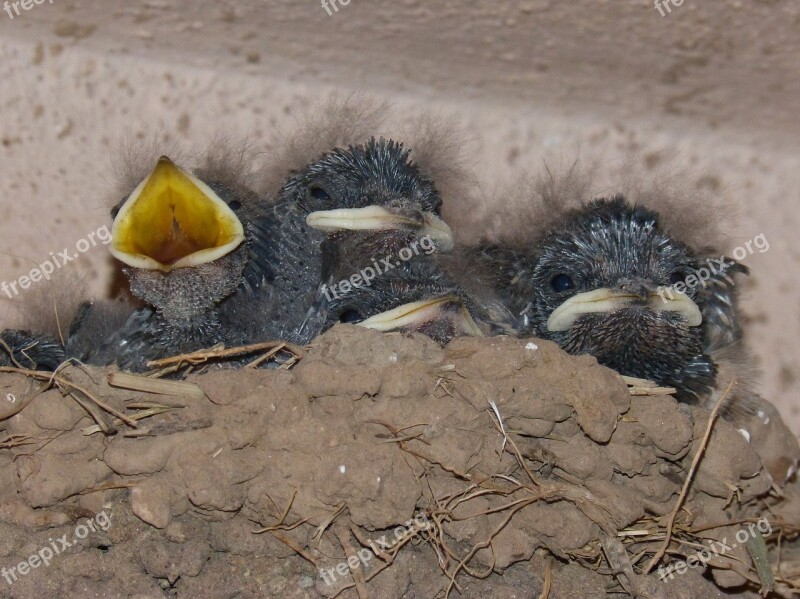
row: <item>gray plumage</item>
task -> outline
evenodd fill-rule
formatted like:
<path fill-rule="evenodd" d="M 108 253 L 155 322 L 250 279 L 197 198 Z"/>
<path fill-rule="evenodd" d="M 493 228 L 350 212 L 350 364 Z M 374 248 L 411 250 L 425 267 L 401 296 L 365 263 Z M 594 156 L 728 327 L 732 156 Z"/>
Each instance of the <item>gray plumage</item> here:
<path fill-rule="evenodd" d="M 486 247 L 483 252 L 489 260 L 496 262 L 506 284 L 503 293 L 512 311 L 522 317 L 522 332 L 554 340 L 571 353 L 590 353 L 602 363 L 627 375 L 653 380 L 663 385 L 676 387 L 680 400 L 700 402 L 709 397 L 715 386 L 717 366 L 712 357 L 713 351 L 740 341 L 741 330 L 738 324 L 735 276 L 747 270 L 730 258 L 706 284 L 688 287 L 687 296 L 699 307 L 703 320 L 702 326 L 689 326 L 681 314 L 666 310 L 658 312 L 659 290 L 682 282 L 705 265 L 705 257 L 663 230 L 657 212 L 629 204 L 622 196 L 610 199 L 596 200 L 566 214 L 558 227 L 543 235 L 528 251 L 498 247 Z M 555 310 L 573 295 L 603 288 L 629 294 L 634 300 L 628 308 L 607 312 L 582 314 L 568 330 L 554 331 L 548 329 L 548 320 Z"/>
<path fill-rule="evenodd" d="M 458 169 L 453 162 L 443 167 L 449 157 L 431 121 L 422 129 L 416 152 L 426 163 L 418 165 L 401 143 L 367 136 L 381 120 L 382 108 L 369 109 L 354 100 L 328 104 L 325 117 L 308 122 L 259 169 L 253 169 L 246 152 L 226 144 L 216 144 L 192 171 L 241 221 L 246 241 L 221 257 L 187 267 L 155 268 L 136 260 L 125 268 L 133 295 L 140 299 L 143 306 L 97 303 L 84 305 L 74 323 L 66 347 L 66 354 L 92 364 L 116 364 L 122 369 L 143 370 L 149 360 L 223 344 L 231 346 L 276 339 L 306 342 L 325 327 L 320 285 L 330 277 L 336 261 L 351 254 L 348 247 L 372 236 L 375 254 L 385 255 L 432 228 L 447 238 L 450 232 L 438 217 L 442 201 L 430 175 L 437 172 L 450 188 L 469 178 L 456 176 Z M 316 228 L 307 223 L 310 215 L 378 206 L 392 223 L 381 223 L 378 231 Z M 158 152 L 126 151 L 119 195 L 127 197 L 135 187 L 139 193 Z M 160 245 L 142 253 L 157 261 L 177 251 L 180 259 L 195 243 L 179 218 L 180 207 L 171 206 L 175 239 L 165 255 Z M 124 200 L 111 211 L 117 223 L 120 209 L 131 211 Z M 336 147 L 317 154 L 321 143 L 336 141 Z M 272 191 L 280 171 L 284 180 L 278 191 Z"/>
<path fill-rule="evenodd" d="M 464 254 L 457 250 L 452 255 L 445 255 L 423 252 L 406 261 L 400 261 L 392 254 L 391 269 L 376 275 L 369 283 L 354 286 L 346 291 L 332 289 L 322 290 L 321 314 L 324 320 L 323 330 L 339 322 L 354 324 L 387 331 L 414 332 L 425 334 L 443 345 L 458 335 L 487 336 L 513 333 L 515 329 L 515 318 L 488 289 L 465 285 L 462 277 L 465 270 Z M 344 280 L 353 273 L 364 272 L 365 264 L 361 261 L 351 262 L 340 262 L 334 278 Z M 400 310 L 409 307 L 408 313 L 391 316 L 390 312 Z"/>
<path fill-rule="evenodd" d="M 562 179 L 547 173 L 533 189 L 531 205 L 515 217 L 503 243 L 486 243 L 475 249 L 475 257 L 496 273 L 493 284 L 511 311 L 520 318 L 520 333 L 555 340 L 568 352 L 593 354 L 598 361 L 625 374 L 676 387 L 678 400 L 713 407 L 734 379 L 736 383 L 721 412 L 752 443 L 777 485 L 782 485 L 796 472 L 800 447 L 771 404 L 757 394 L 757 368 L 745 347 L 738 303 L 739 282 L 749 269 L 720 252 L 722 219 L 730 213 L 716 199 L 655 185 L 633 189 L 634 203 L 621 196 L 585 202 L 589 181 L 575 166 Z M 685 295 L 676 292 L 674 286 L 685 285 Z"/>

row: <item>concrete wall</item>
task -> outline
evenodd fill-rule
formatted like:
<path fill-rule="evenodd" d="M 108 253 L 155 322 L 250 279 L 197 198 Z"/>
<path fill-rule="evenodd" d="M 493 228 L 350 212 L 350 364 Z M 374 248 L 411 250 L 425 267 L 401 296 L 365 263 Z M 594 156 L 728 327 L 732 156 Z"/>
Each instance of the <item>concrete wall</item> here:
<path fill-rule="evenodd" d="M 31 2 L 28 10 L 0 12 L 0 280 L 11 281 L 108 222 L 109 157 L 119 139 L 160 130 L 162 136 L 200 144 L 219 129 L 236 130 L 269 149 L 271 127 L 329 90 L 364 90 L 412 111 L 427 108 L 456 116 L 475 141 L 470 147 L 474 168 L 487 194 L 525 169 L 539 170 L 543 158 L 598 157 L 610 165 L 633 154 L 646 168 L 669 162 L 692 185 L 722 195 L 731 207 L 741 205 L 741 225 L 730 233 L 731 248 L 764 232 L 771 250 L 747 257 L 753 274 L 744 294 L 751 342 L 765 372 L 763 393 L 781 406 L 799 431 L 800 284 L 795 273 L 800 260 L 797 237 L 800 226 L 800 5 L 794 0 L 690 0 L 659 10 L 648 0 L 506 1 L 352 0 L 330 16 L 316 0 L 146 0 L 45 0 L 38 5 Z M 64 267 L 72 276 L 83 275 L 96 292 L 105 292 L 114 266 L 103 247 L 96 247 Z M 5 324 L 26 296 L 0 297 L 0 317 Z M 483 205 L 468 216 L 474 233 L 490 208 Z"/>

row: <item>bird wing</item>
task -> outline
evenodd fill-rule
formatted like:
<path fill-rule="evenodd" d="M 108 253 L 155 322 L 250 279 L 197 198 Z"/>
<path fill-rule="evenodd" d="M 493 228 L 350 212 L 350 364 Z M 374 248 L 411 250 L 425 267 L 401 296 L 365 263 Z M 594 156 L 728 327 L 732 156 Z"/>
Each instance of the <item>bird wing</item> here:
<path fill-rule="evenodd" d="M 38 334 L 20 330 L 7 329 L 0 334 L 0 366 L 19 366 L 33 370 L 42 370 L 53 371 L 57 369 L 59 365 L 65 361 L 66 355 L 63 345 L 54 338 L 47 335 Z"/>
<path fill-rule="evenodd" d="M 712 353 L 738 342 L 742 339 L 741 317 L 738 313 L 738 292 L 735 279 L 736 274 L 749 274 L 749 269 L 733 259 L 724 257 L 726 267 L 710 277 L 701 291 L 705 296 L 705 302 L 702 314 L 704 323 L 706 323 L 706 353 Z"/>

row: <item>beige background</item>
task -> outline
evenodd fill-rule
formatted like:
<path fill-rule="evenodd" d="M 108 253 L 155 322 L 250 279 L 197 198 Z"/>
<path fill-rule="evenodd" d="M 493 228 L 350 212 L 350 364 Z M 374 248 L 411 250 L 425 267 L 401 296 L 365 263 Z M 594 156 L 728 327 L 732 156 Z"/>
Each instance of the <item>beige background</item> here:
<path fill-rule="evenodd" d="M 796 275 L 800 252 L 800 4 L 794 0 L 686 0 L 663 18 L 650 1 L 353 0 L 330 17 L 316 0 L 254 1 L 178 0 L 46 0 L 12 19 L 0 11 L 0 280 L 11 281 L 108 222 L 109 156 L 119 139 L 160 129 L 163 136 L 200 144 L 219 129 L 236 130 L 268 149 L 271 126 L 332 89 L 361 89 L 415 111 L 425 107 L 456 116 L 471 134 L 472 165 L 487 196 L 525 169 L 539 170 L 543 157 L 593 156 L 612 164 L 632 153 L 647 167 L 664 161 L 677 166 L 689 184 L 723 196 L 730 206 L 742 203 L 740 227 L 730 231 L 731 248 L 764 232 L 771 250 L 746 258 L 754 274 L 744 294 L 750 337 L 764 371 L 764 394 L 779 404 L 799 432 L 800 285 Z M 97 247 L 64 268 L 72 276 L 84 275 L 98 294 L 106 290 L 114 266 L 103 247 Z M 0 324 L 12 323 L 25 294 L 12 300 L 0 295 Z M 489 207 L 468 215 L 476 232 Z"/>

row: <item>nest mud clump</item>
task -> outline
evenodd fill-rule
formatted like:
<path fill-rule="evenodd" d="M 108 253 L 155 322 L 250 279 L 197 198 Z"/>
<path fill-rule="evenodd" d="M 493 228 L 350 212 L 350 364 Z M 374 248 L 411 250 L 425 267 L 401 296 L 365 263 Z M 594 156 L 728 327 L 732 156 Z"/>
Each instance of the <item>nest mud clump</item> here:
<path fill-rule="evenodd" d="M 763 468 L 760 452 L 726 421 L 701 408 L 680 404 L 664 390 L 640 388 L 635 396 L 620 376 L 588 357 L 571 357 L 550 342 L 504 338 L 457 338 L 444 349 L 422 335 L 387 334 L 341 324 L 316 340 L 290 368 L 219 370 L 192 373 L 168 395 L 110 387 L 106 369 L 68 366 L 54 380 L 9 368 L 0 377 L 4 434 L 0 498 L 0 586 L 4 597 L 80 596 L 193 597 L 592 597 L 619 596 L 665 598 L 792 596 L 800 584 L 800 487 L 795 479 L 782 489 Z"/>

